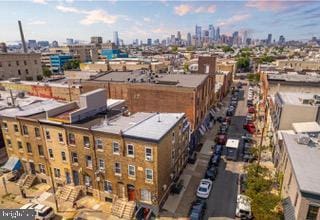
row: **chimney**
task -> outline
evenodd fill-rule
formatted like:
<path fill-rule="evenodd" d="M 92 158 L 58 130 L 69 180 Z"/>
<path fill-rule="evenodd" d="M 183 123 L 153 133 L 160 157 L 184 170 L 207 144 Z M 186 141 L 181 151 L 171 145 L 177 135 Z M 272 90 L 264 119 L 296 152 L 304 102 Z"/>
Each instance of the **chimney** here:
<path fill-rule="evenodd" d="M 27 49 L 26 42 L 25 41 L 23 32 L 22 27 L 21 21 L 20 20 L 18 21 L 21 38 L 22 44 L 23 45 L 23 49 L 24 53 L 27 53 Z"/>

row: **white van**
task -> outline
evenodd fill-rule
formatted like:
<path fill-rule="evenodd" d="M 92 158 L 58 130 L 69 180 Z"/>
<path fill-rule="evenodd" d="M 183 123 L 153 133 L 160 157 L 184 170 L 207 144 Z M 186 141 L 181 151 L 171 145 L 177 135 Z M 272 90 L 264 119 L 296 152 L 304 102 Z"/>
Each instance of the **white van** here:
<path fill-rule="evenodd" d="M 242 219 L 244 216 L 247 219 L 252 219 L 251 206 L 251 200 L 248 196 L 240 194 L 237 197 L 236 215 L 236 217 L 238 217 Z"/>
<path fill-rule="evenodd" d="M 21 207 L 20 209 L 34 209 L 35 213 L 35 220 L 47 220 L 52 219 L 55 215 L 53 208 L 51 207 L 40 204 L 32 203 L 28 203 Z"/>

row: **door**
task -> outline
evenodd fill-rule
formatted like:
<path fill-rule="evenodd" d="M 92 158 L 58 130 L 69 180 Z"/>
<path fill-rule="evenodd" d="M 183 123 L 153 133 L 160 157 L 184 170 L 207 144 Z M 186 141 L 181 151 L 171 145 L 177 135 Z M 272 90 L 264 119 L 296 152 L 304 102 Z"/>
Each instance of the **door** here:
<path fill-rule="evenodd" d="M 134 201 L 135 199 L 135 187 L 132 185 L 128 184 L 127 186 L 128 194 L 128 200 L 130 201 Z"/>
<path fill-rule="evenodd" d="M 66 177 L 66 183 L 69 184 L 71 183 L 71 179 L 70 174 L 67 170 L 65 173 Z"/>
<path fill-rule="evenodd" d="M 79 185 L 79 176 L 78 172 L 73 170 L 72 173 L 74 185 Z"/>
<path fill-rule="evenodd" d="M 122 182 L 118 182 L 118 194 L 119 198 L 126 198 L 125 186 Z"/>
<path fill-rule="evenodd" d="M 31 174 L 35 174 L 34 175 L 36 174 L 35 167 L 34 163 L 33 162 L 29 162 Z"/>

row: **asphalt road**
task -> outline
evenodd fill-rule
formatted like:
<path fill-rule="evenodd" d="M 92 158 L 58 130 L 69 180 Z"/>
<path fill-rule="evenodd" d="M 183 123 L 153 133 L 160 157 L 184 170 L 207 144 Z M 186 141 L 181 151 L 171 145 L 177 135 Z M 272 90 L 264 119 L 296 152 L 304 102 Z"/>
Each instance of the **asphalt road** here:
<path fill-rule="evenodd" d="M 242 144 L 240 144 L 239 154 L 238 157 L 238 161 L 227 161 L 224 156 L 220 163 L 219 168 L 219 172 L 217 177 L 213 184 L 213 189 L 207 201 L 207 210 L 205 214 L 204 219 L 208 219 L 210 217 L 224 217 L 235 218 L 236 200 L 238 192 L 238 179 L 239 175 L 242 171 L 243 164 L 242 159 Z M 245 98 L 247 93 L 247 87 L 243 87 L 245 88 L 240 92 L 240 99 L 239 99 L 235 115 L 232 117 L 231 122 L 228 133 L 228 138 L 240 138 L 245 132 L 243 126 L 246 117 L 247 109 Z"/>

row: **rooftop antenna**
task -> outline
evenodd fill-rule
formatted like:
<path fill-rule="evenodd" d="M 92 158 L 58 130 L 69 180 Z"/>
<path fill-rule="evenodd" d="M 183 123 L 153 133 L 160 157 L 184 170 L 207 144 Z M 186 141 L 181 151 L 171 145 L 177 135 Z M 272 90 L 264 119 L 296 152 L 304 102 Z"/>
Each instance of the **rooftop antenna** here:
<path fill-rule="evenodd" d="M 24 54 L 25 53 L 27 53 L 27 48 L 23 32 L 22 25 L 20 20 L 18 20 L 19 29 L 22 43 L 23 47 Z"/>
<path fill-rule="evenodd" d="M 12 91 L 10 88 L 10 95 L 12 102 L 12 106 L 15 107 L 15 97 L 14 99 Z"/>
<path fill-rule="evenodd" d="M 161 122 L 160 114 L 158 112 L 158 122 Z"/>

